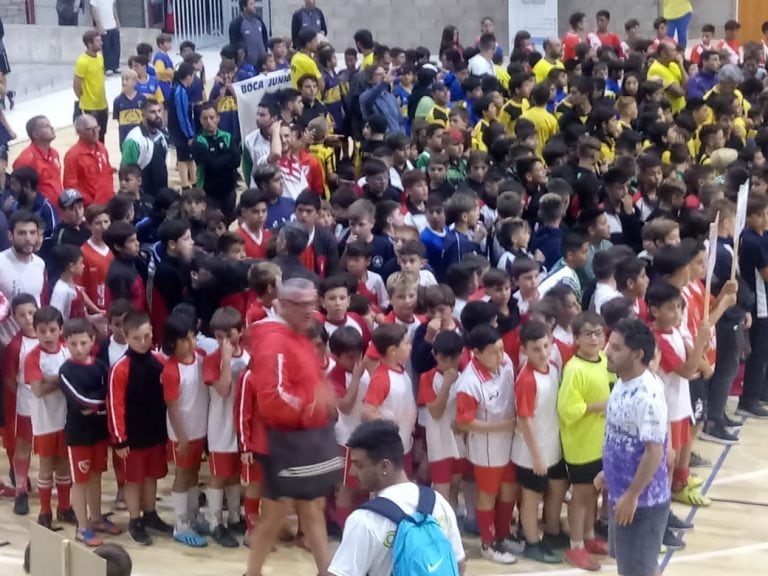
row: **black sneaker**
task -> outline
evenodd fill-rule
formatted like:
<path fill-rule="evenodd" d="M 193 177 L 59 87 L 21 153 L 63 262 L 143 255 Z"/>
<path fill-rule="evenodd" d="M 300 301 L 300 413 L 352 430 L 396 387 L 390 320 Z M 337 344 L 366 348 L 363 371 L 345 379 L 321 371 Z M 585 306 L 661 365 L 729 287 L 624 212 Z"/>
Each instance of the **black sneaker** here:
<path fill-rule="evenodd" d="M 595 529 L 595 534 L 604 540 L 608 541 L 608 522 L 602 518 L 598 518 L 595 524 L 594 531 Z"/>
<path fill-rule="evenodd" d="M 685 544 L 680 536 L 678 535 L 669 528 L 668 527 L 665 531 L 663 538 L 663 545 L 669 550 L 680 550 L 685 548 Z"/>
<path fill-rule="evenodd" d="M 722 423 L 724 427 L 729 428 L 743 428 L 744 424 L 743 420 L 737 420 L 732 418 L 725 412 L 722 417 Z"/>
<path fill-rule="evenodd" d="M 735 435 L 731 433 L 719 423 L 708 423 L 700 435 L 700 439 L 724 445 L 733 445 L 739 443 L 739 438 Z"/>
<path fill-rule="evenodd" d="M 14 514 L 19 515 L 27 515 L 29 512 L 29 498 L 28 493 L 24 492 L 16 496 L 14 503 Z"/>
<path fill-rule="evenodd" d="M 552 535 L 544 533 L 541 542 L 546 548 L 557 550 L 558 549 L 567 549 L 570 545 L 570 540 L 569 535 L 562 532 Z"/>
<path fill-rule="evenodd" d="M 15 488 L 17 487 L 16 484 L 15 473 L 13 467 L 11 466 L 9 470 L 9 477 L 11 485 Z"/>
<path fill-rule="evenodd" d="M 759 402 L 755 402 L 748 405 L 739 406 L 735 414 L 751 418 L 762 419 L 768 419 L 768 409 L 760 405 Z"/>
<path fill-rule="evenodd" d="M 223 524 L 218 524 L 211 532 L 210 534 L 214 541 L 224 548 L 235 548 L 239 547 L 239 543 Z"/>
<path fill-rule="evenodd" d="M 341 540 L 343 532 L 342 528 L 334 521 L 328 520 L 327 519 L 326 524 L 327 535 L 329 539 L 339 541 Z"/>
<path fill-rule="evenodd" d="M 132 539 L 136 542 L 145 546 L 148 546 L 152 544 L 152 539 L 148 534 L 144 523 L 141 518 L 136 518 L 129 521 L 128 531 Z"/>
<path fill-rule="evenodd" d="M 696 452 L 691 452 L 690 458 L 689 467 L 694 468 L 711 467 L 713 463 Z"/>
<path fill-rule="evenodd" d="M 229 523 L 227 527 L 230 532 L 241 536 L 245 535 L 247 530 L 247 526 L 245 521 L 242 517 L 237 523 Z"/>
<path fill-rule="evenodd" d="M 563 560 L 561 555 L 553 551 L 542 542 L 534 544 L 527 542 L 525 548 L 523 555 L 525 558 L 542 563 L 551 564 L 561 563 Z"/>
<path fill-rule="evenodd" d="M 155 510 L 148 512 L 144 512 L 142 519 L 145 527 L 147 529 L 166 534 L 173 534 L 174 530 L 173 526 L 166 523 L 160 518 Z"/>
<path fill-rule="evenodd" d="M 57 510 L 57 521 L 76 525 L 78 522 L 74 511 L 72 507 L 61 511 Z"/>
<path fill-rule="evenodd" d="M 694 529 L 693 523 L 682 519 L 678 517 L 672 512 L 670 511 L 668 516 L 667 527 L 668 530 L 682 531 L 682 532 Z"/>
<path fill-rule="evenodd" d="M 52 524 L 53 516 L 50 512 L 48 513 L 39 513 L 37 523 L 42 526 L 52 531 Z"/>
<path fill-rule="evenodd" d="M 10 110 L 13 110 L 15 106 L 15 102 L 16 92 L 11 90 L 12 91 L 8 91 L 6 95 L 9 102 L 9 106 Z"/>

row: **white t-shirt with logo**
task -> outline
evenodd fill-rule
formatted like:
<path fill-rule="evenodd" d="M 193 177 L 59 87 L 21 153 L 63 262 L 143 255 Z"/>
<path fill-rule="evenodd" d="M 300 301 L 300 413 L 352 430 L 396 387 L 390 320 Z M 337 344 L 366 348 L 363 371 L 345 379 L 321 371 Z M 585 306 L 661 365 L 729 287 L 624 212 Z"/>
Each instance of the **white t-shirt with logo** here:
<path fill-rule="evenodd" d="M 342 540 L 331 562 L 328 572 L 335 576 L 388 576 L 392 575 L 393 563 L 391 552 L 396 530 L 396 525 L 379 514 L 365 510 L 356 510 L 347 518 Z M 454 511 L 450 505 L 440 494 L 436 493 L 435 505 L 432 514 L 443 532 L 451 543 L 457 563 L 466 558 Z M 416 484 L 409 482 L 393 485 L 379 492 L 378 496 L 385 497 L 393 501 L 407 514 L 415 513 L 418 503 L 419 489 Z"/>

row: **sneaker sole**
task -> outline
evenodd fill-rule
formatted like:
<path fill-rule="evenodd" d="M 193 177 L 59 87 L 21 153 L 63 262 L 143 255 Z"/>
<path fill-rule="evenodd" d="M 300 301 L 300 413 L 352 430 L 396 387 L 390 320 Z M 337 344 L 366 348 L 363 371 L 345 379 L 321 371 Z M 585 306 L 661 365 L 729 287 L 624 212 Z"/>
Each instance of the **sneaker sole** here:
<path fill-rule="evenodd" d="M 734 445 L 739 443 L 739 439 L 731 440 L 721 438 L 717 436 L 711 435 L 705 432 L 699 433 L 699 439 L 706 441 L 723 445 Z"/>
<path fill-rule="evenodd" d="M 757 419 L 764 420 L 768 419 L 768 415 L 758 415 L 744 409 L 737 409 L 736 414 L 744 417 Z"/>

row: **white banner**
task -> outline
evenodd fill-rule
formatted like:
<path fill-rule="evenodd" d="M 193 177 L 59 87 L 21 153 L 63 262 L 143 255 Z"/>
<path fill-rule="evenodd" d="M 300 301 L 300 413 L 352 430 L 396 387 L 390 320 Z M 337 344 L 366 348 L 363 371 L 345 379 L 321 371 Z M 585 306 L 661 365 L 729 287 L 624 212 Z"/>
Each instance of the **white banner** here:
<path fill-rule="evenodd" d="M 717 243 L 720 212 L 718 212 L 713 223 L 710 226 L 708 241 L 708 251 L 707 268 L 705 280 L 705 307 L 704 314 L 705 319 L 709 319 L 709 305 L 712 281 L 716 262 Z"/>
<path fill-rule="evenodd" d="M 286 69 L 259 75 L 247 80 L 233 84 L 237 102 L 239 119 L 242 138 L 244 140 L 247 135 L 257 129 L 257 108 L 265 94 L 274 92 L 291 86 L 290 75 L 290 70 Z"/>
<path fill-rule="evenodd" d="M 529 32 L 538 50 L 542 50 L 542 46 L 545 39 L 550 36 L 558 36 L 558 0 L 508 0 L 509 44 L 511 53 L 515 34 L 520 30 L 525 30 Z"/>
<path fill-rule="evenodd" d="M 738 193 L 737 202 L 737 209 L 734 236 L 734 243 L 737 242 L 746 224 L 747 207 L 750 185 L 750 181 L 746 180 L 741 186 Z"/>

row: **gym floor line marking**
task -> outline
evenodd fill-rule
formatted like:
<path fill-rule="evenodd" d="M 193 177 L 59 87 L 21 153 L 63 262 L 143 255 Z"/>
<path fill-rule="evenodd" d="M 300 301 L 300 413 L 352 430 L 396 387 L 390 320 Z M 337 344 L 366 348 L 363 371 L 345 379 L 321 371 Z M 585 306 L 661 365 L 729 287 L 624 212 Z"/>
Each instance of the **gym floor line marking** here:
<path fill-rule="evenodd" d="M 768 475 L 768 468 L 764 468 L 758 470 L 737 474 L 725 477 L 721 477 L 714 480 L 712 484 L 716 486 L 720 486 L 746 480 Z"/>
<path fill-rule="evenodd" d="M 711 497 L 712 502 L 718 502 L 722 503 L 739 505 L 759 507 L 768 507 L 768 502 L 751 501 L 738 499 L 727 498 L 723 498 Z"/>

